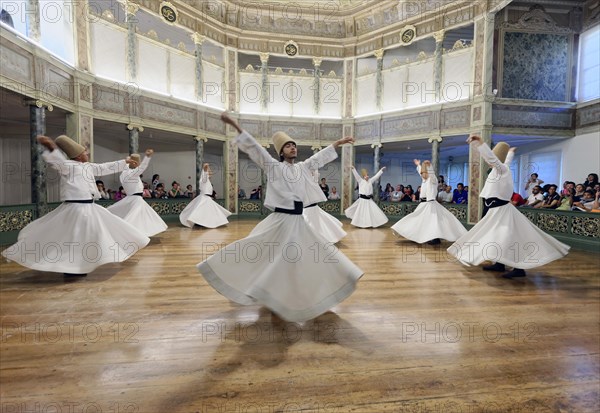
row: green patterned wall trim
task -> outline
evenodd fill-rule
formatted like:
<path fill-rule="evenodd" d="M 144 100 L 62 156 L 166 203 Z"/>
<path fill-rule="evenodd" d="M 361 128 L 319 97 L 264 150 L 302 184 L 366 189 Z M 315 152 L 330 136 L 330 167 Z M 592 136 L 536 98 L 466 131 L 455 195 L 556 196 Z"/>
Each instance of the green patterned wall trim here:
<path fill-rule="evenodd" d="M 149 206 L 159 215 L 161 216 L 168 215 L 171 209 L 169 204 L 165 202 L 155 201 L 150 201 L 152 202 L 148 202 Z"/>
<path fill-rule="evenodd" d="M 447 209 L 463 224 L 467 222 L 467 207 L 465 206 L 460 206 L 454 205 L 456 206 L 446 206 Z"/>
<path fill-rule="evenodd" d="M 216 202 L 221 206 L 225 208 L 225 199 L 216 199 L 215 202 Z"/>
<path fill-rule="evenodd" d="M 530 209 L 521 208 L 520 211 L 521 212 L 535 225 L 537 225 L 537 220 L 538 214 L 536 214 Z"/>
<path fill-rule="evenodd" d="M 405 208 L 404 206 L 405 211 L 406 216 L 407 215 L 415 211 L 418 206 L 418 203 L 414 203 L 412 202 L 410 203 L 405 203 Z"/>
<path fill-rule="evenodd" d="M 541 229 L 552 234 L 560 240 L 574 247 L 592 251 L 597 251 L 600 247 L 600 214 L 570 211 L 555 211 L 527 208 L 519 208 L 520 212 Z M 10 244 L 16 241 L 18 232 L 29 223 L 37 218 L 34 204 L 0 206 L 0 244 Z M 152 208 L 166 221 L 171 222 L 177 221 L 179 213 L 189 204 L 190 199 L 152 199 L 147 201 Z M 399 219 L 415 210 L 419 203 L 404 203 L 381 202 L 380 207 L 390 218 Z M 254 218 L 265 216 L 270 212 L 263 207 L 261 200 L 239 200 L 239 215 L 247 215 Z M 462 205 L 447 204 L 443 205 L 466 226 L 467 206 Z M 321 208 L 330 214 L 341 214 L 339 201 L 328 201 L 320 204 Z M 98 204 L 106 207 L 115 203 L 114 201 L 99 201 Z M 62 203 L 52 203 L 47 205 L 50 212 Z"/>
<path fill-rule="evenodd" d="M 340 213 L 341 205 L 341 201 L 339 200 L 329 200 L 325 202 L 319 203 L 319 207 L 323 209 L 326 212 L 332 214 L 339 215 Z"/>
<path fill-rule="evenodd" d="M 184 201 L 178 200 L 180 201 L 171 203 L 170 208 L 171 206 L 169 213 L 171 215 L 178 215 L 189 205 L 190 201 Z"/>
<path fill-rule="evenodd" d="M 406 215 L 404 211 L 403 205 L 405 205 L 403 203 L 381 202 L 380 201 L 380 206 L 382 210 L 387 216 L 400 217 Z"/>
<path fill-rule="evenodd" d="M 569 217 L 565 216 L 548 213 L 540 213 L 538 216 L 537 226 L 544 231 L 549 232 L 554 232 L 568 234 L 569 232 Z"/>
<path fill-rule="evenodd" d="M 246 200 L 240 199 L 238 204 L 238 208 L 240 213 L 248 213 L 260 215 L 263 208 L 262 207 L 262 202 L 259 200 Z"/>
<path fill-rule="evenodd" d="M 23 228 L 32 221 L 34 220 L 35 212 L 33 206 L 27 209 L 11 211 L 0 210 L 0 232 L 5 232 L 21 230 Z"/>
<path fill-rule="evenodd" d="M 600 214 L 596 213 L 589 213 L 577 211 L 553 211 L 530 208 L 519 208 L 519 211 L 525 215 L 529 220 L 541 229 L 554 235 L 568 237 L 571 239 L 581 238 L 588 242 L 590 241 L 597 242 L 600 248 Z"/>
<path fill-rule="evenodd" d="M 600 217 L 581 217 L 577 216 L 572 218 L 572 233 L 575 235 L 593 238 L 600 239 Z"/>

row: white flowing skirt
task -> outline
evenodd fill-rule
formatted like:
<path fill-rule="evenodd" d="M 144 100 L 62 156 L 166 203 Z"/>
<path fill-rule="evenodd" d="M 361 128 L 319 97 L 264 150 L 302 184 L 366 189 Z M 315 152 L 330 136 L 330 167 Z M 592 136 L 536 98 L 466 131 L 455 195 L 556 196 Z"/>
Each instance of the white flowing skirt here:
<path fill-rule="evenodd" d="M 103 207 L 93 203 L 63 203 L 58 208 L 29 224 L 20 231 L 17 242 L 2 252 L 3 257 L 35 270 L 65 273 L 87 274 L 103 264 L 125 261 L 149 243 L 150 239 L 133 226 L 110 212 Z"/>
<path fill-rule="evenodd" d="M 389 220 L 383 212 L 372 199 L 367 199 L 359 198 L 349 207 L 345 211 L 345 215 L 352 220 L 351 224 L 358 227 L 363 228 L 371 227 L 375 228 L 384 224 Z"/>
<path fill-rule="evenodd" d="M 220 226 L 228 224 L 228 218 L 231 214 L 231 213 L 216 202 L 209 196 L 201 195 L 193 199 L 180 214 L 179 217 L 180 221 L 183 225 L 191 228 L 196 224 L 208 228 L 216 228 Z"/>
<path fill-rule="evenodd" d="M 149 237 L 156 235 L 166 230 L 168 226 L 154 210 L 142 197 L 133 195 L 127 196 L 123 199 L 107 208 L 110 212 L 123 219 L 135 227 Z"/>
<path fill-rule="evenodd" d="M 516 209 L 511 203 L 499 207 L 490 209 L 485 217 L 474 226 L 468 233 L 461 237 L 447 249 L 448 253 L 466 265 L 478 265 L 487 260 L 504 264 L 515 268 L 528 269 L 544 265 L 566 255 L 570 247 L 547 234 L 530 222 L 528 218 Z"/>
<path fill-rule="evenodd" d="M 314 232 L 319 233 L 329 242 L 336 243 L 348 234 L 342 229 L 343 225 L 340 221 L 328 213 L 324 211 L 317 205 L 313 207 L 305 208 L 303 212 L 303 216 L 308 224 L 313 230 Z"/>
<path fill-rule="evenodd" d="M 455 241 L 460 237 L 466 234 L 467 230 L 454 215 L 443 206 L 436 201 L 430 201 L 428 202 L 421 202 L 412 213 L 404 217 L 391 227 L 394 233 L 417 243 L 423 243 L 438 238 L 450 241 Z"/>
<path fill-rule="evenodd" d="M 257 225 L 247 237 L 227 245 L 196 266 L 209 284 L 228 299 L 240 304 L 247 305 L 259 303 L 269 308 L 287 321 L 300 322 L 315 318 L 341 302 L 352 294 L 363 272 L 332 244 L 311 229 L 302 215 L 291 215 L 280 213 L 272 213 Z"/>

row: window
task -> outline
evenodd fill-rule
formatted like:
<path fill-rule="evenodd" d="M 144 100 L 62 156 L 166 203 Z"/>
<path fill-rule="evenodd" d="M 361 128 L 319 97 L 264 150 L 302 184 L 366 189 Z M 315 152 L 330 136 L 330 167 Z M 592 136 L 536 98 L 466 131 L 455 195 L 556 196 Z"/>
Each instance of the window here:
<path fill-rule="evenodd" d="M 561 188 L 562 181 L 561 178 L 561 152 L 547 152 L 545 153 L 533 153 L 529 154 L 528 173 L 527 177 L 532 173 L 537 173 L 540 179 L 544 181 L 544 184 L 556 184 Z"/>
<path fill-rule="evenodd" d="M 579 62 L 579 74 L 577 96 L 578 102 L 584 102 L 600 98 L 600 24 L 581 34 L 580 39 Z"/>

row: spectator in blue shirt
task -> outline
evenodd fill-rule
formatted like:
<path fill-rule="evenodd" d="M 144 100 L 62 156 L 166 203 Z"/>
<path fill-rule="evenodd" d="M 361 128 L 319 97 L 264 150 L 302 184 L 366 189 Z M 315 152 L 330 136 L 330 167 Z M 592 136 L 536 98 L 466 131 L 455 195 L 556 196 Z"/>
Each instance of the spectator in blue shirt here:
<path fill-rule="evenodd" d="M 457 185 L 457 189 L 454 190 L 452 202 L 456 204 L 467 204 L 468 200 L 468 193 L 465 189 L 464 191 L 464 187 L 463 183 L 458 183 Z"/>

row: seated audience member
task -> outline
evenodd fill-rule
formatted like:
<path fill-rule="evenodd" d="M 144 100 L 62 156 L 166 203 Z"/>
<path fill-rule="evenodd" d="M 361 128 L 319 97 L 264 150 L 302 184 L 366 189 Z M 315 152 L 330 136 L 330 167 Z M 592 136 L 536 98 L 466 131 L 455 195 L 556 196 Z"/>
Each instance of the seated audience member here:
<path fill-rule="evenodd" d="M 580 200 L 582 198 L 585 191 L 585 188 L 583 184 L 577 184 L 575 187 L 574 202 L 576 202 Z"/>
<path fill-rule="evenodd" d="M 540 208 L 552 209 L 556 209 L 560 204 L 560 196 L 557 192 L 557 185 L 552 184 L 548 186 L 548 192 L 543 201 Z"/>
<path fill-rule="evenodd" d="M 143 188 L 142 197 L 145 198 L 152 198 L 152 193 L 149 188 L 149 184 L 145 182 L 144 184 L 143 182 Z"/>
<path fill-rule="evenodd" d="M 545 198 L 548 193 L 549 189 L 551 185 L 552 184 L 547 184 L 542 186 L 542 190 L 541 192 L 544 196 Z"/>
<path fill-rule="evenodd" d="M 415 192 L 415 199 L 417 202 L 420 201 L 421 191 L 421 187 L 420 184 L 417 188 L 417 190 Z"/>
<path fill-rule="evenodd" d="M 99 180 L 97 180 L 96 183 L 98 191 L 100 195 L 100 199 L 109 200 L 110 198 L 110 193 L 106 191 L 104 185 L 103 181 Z"/>
<path fill-rule="evenodd" d="M 511 202 L 514 206 L 518 207 L 524 205 L 526 202 L 524 198 L 519 194 L 515 192 L 513 192 L 513 194 L 511 198 Z"/>
<path fill-rule="evenodd" d="M 400 199 L 400 202 L 411 202 L 413 201 L 413 197 L 412 191 L 409 187 L 405 187 L 404 190 L 404 192 Z"/>
<path fill-rule="evenodd" d="M 570 187 L 567 187 L 567 193 L 561 197 L 560 204 L 556 209 L 558 210 L 569 211 L 571 210 L 573 203 L 574 193 L 575 195 L 575 189 Z"/>
<path fill-rule="evenodd" d="M 257 187 L 259 188 L 253 188 L 250 194 L 250 199 L 261 199 L 261 187 Z"/>
<path fill-rule="evenodd" d="M 168 198 L 168 194 L 166 193 L 164 189 L 164 185 L 162 183 L 158 183 L 156 187 L 156 189 L 153 194 L 153 197 L 157 199 L 166 199 Z"/>
<path fill-rule="evenodd" d="M 189 183 L 186 187 L 186 191 L 184 192 L 184 196 L 190 198 L 194 198 L 195 194 L 194 189 L 193 191 L 193 186 L 190 184 Z"/>
<path fill-rule="evenodd" d="M 594 173 L 590 173 L 587 178 L 582 184 L 587 191 L 588 188 L 594 190 L 595 186 L 599 184 L 599 181 L 598 174 Z"/>
<path fill-rule="evenodd" d="M 590 212 L 594 209 L 598 209 L 598 200 L 600 192 L 597 192 L 595 196 L 592 190 L 586 190 L 583 196 L 579 202 L 573 202 L 573 210 L 577 210 L 581 211 Z"/>
<path fill-rule="evenodd" d="M 444 185 L 444 190 L 438 193 L 438 202 L 443 203 L 452 203 L 453 197 L 451 190 L 452 189 L 450 185 Z"/>
<path fill-rule="evenodd" d="M 123 186 L 119 186 L 119 188 L 117 192 L 116 191 L 114 200 L 118 201 L 124 198 L 126 195 L 124 191 Z"/>
<path fill-rule="evenodd" d="M 565 196 L 569 194 L 569 190 L 570 188 L 574 189 L 575 185 L 575 183 L 571 181 L 565 181 L 563 184 L 563 189 L 562 189 L 560 194 L 558 195 Z"/>
<path fill-rule="evenodd" d="M 238 198 L 240 199 L 244 199 L 246 198 L 246 194 L 244 190 L 240 187 L 238 187 Z"/>
<path fill-rule="evenodd" d="M 391 201 L 392 193 L 394 192 L 394 188 L 390 185 L 388 188 L 387 186 L 385 191 L 384 191 L 380 200 L 382 201 L 386 201 L 390 202 Z"/>
<path fill-rule="evenodd" d="M 169 190 L 168 195 L 169 198 L 177 198 L 184 197 L 184 194 L 179 183 L 177 181 L 173 181 L 171 190 Z"/>
<path fill-rule="evenodd" d="M 333 186 L 330 191 L 328 199 L 331 200 L 339 200 L 340 198 L 340 196 L 335 186 Z"/>
<path fill-rule="evenodd" d="M 453 197 L 452 202 L 456 204 L 467 204 L 468 200 L 468 195 L 467 191 L 464 190 L 464 186 L 462 182 L 457 184 L 457 190 L 456 188 L 453 192 Z"/>
<path fill-rule="evenodd" d="M 415 191 L 412 187 L 413 186 L 409 184 L 407 187 L 410 191 L 411 202 L 419 202 L 419 197 L 418 199 L 417 194 Z"/>
<path fill-rule="evenodd" d="M 544 200 L 544 196 L 542 194 L 542 188 L 538 185 L 532 188 L 532 194 L 527 198 L 526 203 L 522 206 L 531 207 L 536 207 L 541 204 Z"/>
<path fill-rule="evenodd" d="M 399 202 L 403 195 L 403 189 L 402 185 L 397 185 L 395 189 L 389 196 L 389 197 L 388 201 L 393 202 Z"/>

